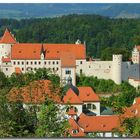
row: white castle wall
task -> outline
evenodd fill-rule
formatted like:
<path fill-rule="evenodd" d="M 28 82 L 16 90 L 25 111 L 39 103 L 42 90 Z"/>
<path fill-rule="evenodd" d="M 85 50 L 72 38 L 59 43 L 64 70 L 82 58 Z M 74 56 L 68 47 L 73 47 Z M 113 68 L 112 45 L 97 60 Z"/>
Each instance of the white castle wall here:
<path fill-rule="evenodd" d="M 11 46 L 13 45 L 9 44 L 0 44 L 0 63 L 1 65 L 1 60 L 3 56 L 5 57 L 10 56 L 11 52 Z"/>

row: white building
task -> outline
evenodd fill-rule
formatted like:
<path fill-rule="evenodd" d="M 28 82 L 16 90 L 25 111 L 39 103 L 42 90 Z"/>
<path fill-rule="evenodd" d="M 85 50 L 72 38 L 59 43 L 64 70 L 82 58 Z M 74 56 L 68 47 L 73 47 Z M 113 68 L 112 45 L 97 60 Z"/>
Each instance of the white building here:
<path fill-rule="evenodd" d="M 62 85 L 66 83 L 67 78 L 70 76 L 72 77 L 73 85 L 76 85 L 75 74 L 79 74 L 83 73 L 87 76 L 97 76 L 98 78 L 107 79 L 112 79 L 115 83 L 119 84 L 123 81 L 129 81 L 133 86 L 137 87 L 140 83 L 139 78 L 140 80 L 140 72 L 139 68 L 140 60 L 140 56 L 139 47 L 135 47 L 132 53 L 132 63 L 131 61 L 123 62 L 122 59 L 123 55 L 117 54 L 113 55 L 112 61 L 96 61 L 98 60 L 92 61 L 94 60 L 88 61 L 86 59 L 86 46 L 79 41 L 79 40 L 74 44 L 52 44 L 44 43 L 46 44 L 32 43 L 18 43 L 11 33 L 6 29 L 4 34 L 3 36 L 0 40 L 0 69 L 8 76 L 9 76 L 14 72 L 20 72 L 24 73 L 29 71 L 33 71 L 39 68 L 43 68 L 43 67 L 51 69 L 52 71 L 60 76 Z"/>

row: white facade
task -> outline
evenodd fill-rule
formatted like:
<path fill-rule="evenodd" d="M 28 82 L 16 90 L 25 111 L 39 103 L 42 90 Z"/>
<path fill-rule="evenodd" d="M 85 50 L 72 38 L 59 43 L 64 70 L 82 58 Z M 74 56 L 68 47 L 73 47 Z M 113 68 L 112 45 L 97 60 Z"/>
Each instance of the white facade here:
<path fill-rule="evenodd" d="M 11 59 L 11 62 L 2 62 L 2 57 L 7 58 L 11 58 L 11 50 L 12 44 L 0 44 L 0 67 L 3 72 L 8 76 L 9 76 L 14 72 L 16 67 L 20 68 L 20 70 L 24 73 L 32 70 L 33 71 L 39 68 L 43 68 L 43 67 L 51 69 L 54 73 L 59 75 L 61 78 L 61 82 L 65 82 L 69 75 L 70 76 L 72 77 L 73 85 L 76 85 L 76 74 L 83 74 L 87 76 L 95 76 L 100 79 L 109 79 L 113 80 L 116 84 L 121 84 L 122 81 L 129 81 L 132 85 L 136 87 L 138 85 L 137 82 L 135 84 L 135 80 L 132 83 L 132 80 L 128 80 L 130 76 L 134 78 L 132 79 L 138 79 L 140 78 L 140 53 L 136 47 L 134 49 L 132 52 L 132 62 L 128 61 L 124 62 L 122 60 L 123 55 L 113 55 L 112 60 L 113 61 L 96 61 L 98 60 L 92 61 L 88 61 L 85 59 L 76 59 L 76 67 L 65 67 L 65 68 L 61 66 L 61 61 L 60 59 L 54 60 L 45 60 L 42 53 L 41 55 L 40 53 L 40 59 L 38 60 L 15 60 Z M 70 71 L 70 74 L 66 74 L 67 72 L 65 71 Z"/>

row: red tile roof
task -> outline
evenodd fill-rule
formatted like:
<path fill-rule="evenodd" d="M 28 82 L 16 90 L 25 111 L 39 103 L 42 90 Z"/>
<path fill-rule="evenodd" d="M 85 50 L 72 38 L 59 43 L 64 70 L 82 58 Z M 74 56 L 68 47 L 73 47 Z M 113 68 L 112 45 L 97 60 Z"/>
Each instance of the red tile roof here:
<path fill-rule="evenodd" d="M 63 97 L 63 101 L 66 105 L 67 103 L 74 104 L 82 104 L 82 102 L 79 98 L 73 91 L 71 88 L 67 91 L 67 92 L 65 96 Z"/>
<path fill-rule="evenodd" d="M 6 58 L 2 57 L 2 62 L 11 62 L 11 59 L 10 58 Z"/>
<path fill-rule="evenodd" d="M 69 134 L 73 137 L 84 137 L 85 135 L 85 133 L 83 131 L 76 122 L 73 118 L 70 118 L 69 121 L 70 126 L 69 130 Z M 77 130 L 77 134 L 76 132 L 74 135 L 73 130 Z"/>
<path fill-rule="evenodd" d="M 61 59 L 60 57 L 61 61 L 61 67 L 76 67 L 76 62 L 75 57 L 72 53 L 68 52 L 65 52 L 61 54 Z"/>
<path fill-rule="evenodd" d="M 79 126 L 83 128 L 84 130 L 84 132 L 110 132 L 114 130 L 112 129 L 116 129 L 120 127 L 120 122 L 119 117 L 115 115 L 111 116 L 86 116 L 86 115 L 82 113 L 79 117 L 78 122 Z"/>
<path fill-rule="evenodd" d="M 68 103 L 66 102 L 73 104 L 83 104 L 85 102 L 99 102 L 100 100 L 98 96 L 97 94 L 96 96 L 96 94 L 92 89 L 91 87 L 78 87 L 79 93 L 79 95 L 76 95 L 72 89 L 70 88 L 67 92 L 63 99 L 65 104 L 66 103 Z"/>
<path fill-rule="evenodd" d="M 21 67 L 15 67 L 15 73 L 18 74 L 22 73 L 21 69 L 19 68 Z"/>
<path fill-rule="evenodd" d="M 79 96 L 80 100 L 84 102 L 85 101 L 90 101 L 88 102 L 93 101 L 91 102 L 96 101 L 100 101 L 98 96 L 93 90 L 91 87 L 78 87 L 79 91 Z"/>
<path fill-rule="evenodd" d="M 60 59 L 64 52 L 65 53 L 69 53 L 69 52 L 73 54 L 73 56 L 77 59 L 84 59 L 86 58 L 85 53 L 85 46 L 81 44 L 43 44 L 43 47 L 45 51 L 45 59 Z M 13 44 L 11 58 L 14 59 L 40 59 L 40 53 L 42 48 L 42 44 L 40 44 L 34 43 L 36 44 L 30 43 L 19 43 L 14 45 Z"/>
<path fill-rule="evenodd" d="M 8 30 L 7 27 L 6 29 L 3 36 L 0 40 L 0 43 L 13 44 L 17 43 L 16 42 L 15 38 L 13 36 Z"/>
<path fill-rule="evenodd" d="M 135 98 L 135 104 L 139 104 L 140 106 L 140 97 L 136 97 L 138 98 Z"/>
<path fill-rule="evenodd" d="M 52 91 L 52 87 L 53 89 L 51 82 L 52 81 L 46 80 L 41 80 L 37 81 L 34 81 L 32 82 L 28 85 L 23 87 L 17 88 L 12 88 L 9 93 L 9 97 L 8 95 L 10 101 L 17 101 L 19 100 L 25 103 L 41 103 L 45 101 L 46 96 L 51 99 L 52 99 L 56 102 L 61 103 L 61 99 L 58 95 L 58 90 L 53 90 L 53 94 Z"/>
<path fill-rule="evenodd" d="M 68 112 L 68 115 L 77 115 L 76 110 L 75 112 L 74 108 L 70 108 Z"/>
<path fill-rule="evenodd" d="M 138 45 L 139 46 L 135 46 L 140 52 L 140 46 Z"/>

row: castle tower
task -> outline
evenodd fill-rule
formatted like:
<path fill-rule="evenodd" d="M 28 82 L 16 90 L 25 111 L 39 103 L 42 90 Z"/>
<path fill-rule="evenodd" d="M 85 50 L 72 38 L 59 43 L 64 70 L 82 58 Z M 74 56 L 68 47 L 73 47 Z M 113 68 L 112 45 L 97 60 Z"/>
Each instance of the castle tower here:
<path fill-rule="evenodd" d="M 6 29 L 3 36 L 1 37 L 0 42 L 0 64 L 1 66 L 1 61 L 2 57 L 6 58 L 10 58 L 11 56 L 11 49 L 12 45 L 16 43 L 16 40 L 13 35 L 9 32 L 7 28 Z"/>
<path fill-rule="evenodd" d="M 63 52 L 65 53 L 61 54 L 61 74 L 60 78 L 61 82 L 61 86 L 63 86 L 67 84 L 69 77 L 71 77 L 72 84 L 75 86 L 76 84 L 76 63 L 75 58 L 73 54 L 68 52 Z"/>
<path fill-rule="evenodd" d="M 118 54 L 120 55 L 113 55 L 113 60 L 112 64 L 113 62 L 112 67 L 112 80 L 117 84 L 121 84 L 122 80 L 122 55 Z"/>
<path fill-rule="evenodd" d="M 132 62 L 135 64 L 140 64 L 140 51 L 139 53 L 140 46 L 135 46 L 132 52 Z"/>

